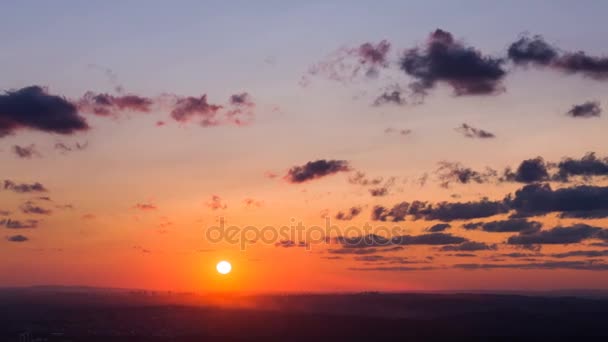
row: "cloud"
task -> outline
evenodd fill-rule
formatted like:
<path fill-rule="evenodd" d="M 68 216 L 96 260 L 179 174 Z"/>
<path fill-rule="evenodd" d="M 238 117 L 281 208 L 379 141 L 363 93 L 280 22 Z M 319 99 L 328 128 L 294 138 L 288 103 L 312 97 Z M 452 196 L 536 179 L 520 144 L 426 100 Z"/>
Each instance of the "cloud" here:
<path fill-rule="evenodd" d="M 533 159 L 529 159 L 522 161 L 515 172 L 512 172 L 510 168 L 505 169 L 503 180 L 506 181 L 526 183 L 532 183 L 536 182 L 545 181 L 549 179 L 549 174 L 545 163 L 542 157 L 538 157 Z"/>
<path fill-rule="evenodd" d="M 389 194 L 390 190 L 394 185 L 395 181 L 395 177 L 391 177 L 381 186 L 368 189 L 369 192 L 371 196 L 376 197 L 381 197 L 386 196 Z"/>
<path fill-rule="evenodd" d="M 329 254 L 352 255 L 369 255 L 378 253 L 398 251 L 405 249 L 400 246 L 393 246 L 395 247 L 375 248 L 377 247 L 367 248 L 361 248 L 363 247 L 355 248 L 349 248 L 331 249 L 327 250 Z"/>
<path fill-rule="evenodd" d="M 338 220 L 342 220 L 347 221 L 351 220 L 357 216 L 361 213 L 362 209 L 361 207 L 351 207 L 351 208 L 345 211 L 339 211 L 334 217 Z"/>
<path fill-rule="evenodd" d="M 372 220 L 379 221 L 399 222 L 405 220 L 406 216 L 411 215 L 414 220 L 420 219 L 431 220 L 449 221 L 488 217 L 507 212 L 509 208 L 501 201 L 490 201 L 485 198 L 480 201 L 472 202 L 441 202 L 433 204 L 427 202 L 415 201 L 411 203 L 407 202 L 402 202 L 394 205 L 391 209 L 378 205 L 372 209 Z"/>
<path fill-rule="evenodd" d="M 295 166 L 288 170 L 287 174 L 285 175 L 284 179 L 291 183 L 301 183 L 341 172 L 346 172 L 351 170 L 349 163 L 344 160 L 322 160 L 311 161 L 301 166 Z"/>
<path fill-rule="evenodd" d="M 564 54 L 554 61 L 554 67 L 569 73 L 579 73 L 587 77 L 598 80 L 604 80 L 608 79 L 608 57 L 600 57 L 590 56 L 582 51 Z"/>
<path fill-rule="evenodd" d="M 227 207 L 228 206 L 224 203 L 223 202 L 220 196 L 216 195 L 212 195 L 212 196 L 209 202 L 206 203 L 207 206 L 213 210 L 226 209 Z"/>
<path fill-rule="evenodd" d="M 522 37 L 510 46 L 508 52 L 508 56 L 515 64 L 524 65 L 546 66 L 556 70 L 562 71 L 568 73 L 578 73 L 590 78 L 598 80 L 604 80 L 608 79 L 608 57 L 603 57 L 589 56 L 584 51 L 572 52 L 563 52 L 548 43 L 541 36 L 537 35 L 531 38 L 526 36 Z"/>
<path fill-rule="evenodd" d="M 445 188 L 449 187 L 450 183 L 454 182 L 462 184 L 476 183 L 480 184 L 485 183 L 497 175 L 495 170 L 488 168 L 484 171 L 480 172 L 464 166 L 459 163 L 455 162 L 441 161 L 438 168 L 435 172 L 441 182 L 441 186 Z"/>
<path fill-rule="evenodd" d="M 52 212 L 51 210 L 40 207 L 36 205 L 32 202 L 28 201 L 26 202 L 20 206 L 21 211 L 26 214 L 49 215 L 53 213 Z"/>
<path fill-rule="evenodd" d="M 591 214 L 598 211 L 602 212 L 608 210 L 608 187 L 594 186 L 589 186 L 583 185 L 553 190 L 549 184 L 537 184 L 528 184 L 515 192 L 514 196 L 509 196 L 504 200 L 512 209 L 516 210 L 517 215 L 522 216 L 544 215 L 553 212 L 563 212 L 562 215 L 573 215 L 583 213 Z"/>
<path fill-rule="evenodd" d="M 204 126 L 215 126 L 220 124 L 220 120 L 218 114 L 222 106 L 208 103 L 207 96 L 208 95 L 204 94 L 199 97 L 178 97 L 175 99 L 175 103 L 171 112 L 171 117 L 176 121 L 182 123 L 186 123 L 196 119 L 199 120 L 200 124 Z"/>
<path fill-rule="evenodd" d="M 385 237 L 379 235 L 373 234 L 367 234 L 367 235 L 348 237 L 340 236 L 335 238 L 334 240 L 345 248 L 359 248 L 382 247 L 386 247 L 391 245 L 391 240 Z"/>
<path fill-rule="evenodd" d="M 463 220 L 478 218 L 488 217 L 507 212 L 509 208 L 501 201 L 491 201 L 487 199 L 483 199 L 479 201 L 461 202 L 440 202 L 435 204 L 431 204 L 424 202 L 414 202 L 410 208 L 410 213 L 415 219 L 436 220 L 444 221 Z"/>
<path fill-rule="evenodd" d="M 242 93 L 234 94 L 230 96 L 229 103 L 230 107 L 225 114 L 229 121 L 239 126 L 244 125 L 250 124 L 253 120 L 254 116 L 255 104 L 252 99 L 250 94 L 244 92 Z"/>
<path fill-rule="evenodd" d="M 15 235 L 13 236 L 9 236 L 5 239 L 10 242 L 15 242 L 19 243 L 21 242 L 25 242 L 29 240 L 26 236 L 20 235 Z"/>
<path fill-rule="evenodd" d="M 0 220 L 0 225 L 4 225 L 6 228 L 11 229 L 33 229 L 38 227 L 38 225 L 39 221 L 31 219 L 23 221 L 18 220 L 4 219 L 5 220 Z"/>
<path fill-rule="evenodd" d="M 49 191 L 40 183 L 36 182 L 31 184 L 23 183 L 19 184 L 14 182 L 10 180 L 4 180 L 4 189 L 12 191 L 18 193 L 23 193 L 44 192 Z"/>
<path fill-rule="evenodd" d="M 399 222 L 404 221 L 408 213 L 410 207 L 410 203 L 406 202 L 396 203 L 391 209 L 378 205 L 374 206 L 372 210 L 372 214 L 371 218 L 375 221 L 380 221 Z"/>
<path fill-rule="evenodd" d="M 440 232 L 442 232 L 452 227 L 450 226 L 452 225 L 445 223 L 439 223 L 425 229 L 425 231 L 433 233 Z"/>
<path fill-rule="evenodd" d="M 389 272 L 408 271 L 428 271 L 441 269 L 439 267 L 429 266 L 420 267 L 398 266 L 384 267 L 367 267 L 363 268 L 359 267 L 352 267 L 347 270 L 354 271 L 385 271 Z"/>
<path fill-rule="evenodd" d="M 307 247 L 307 245 L 305 242 L 301 241 L 297 243 L 291 240 L 282 240 L 274 244 L 277 247 L 289 248 L 294 247 Z"/>
<path fill-rule="evenodd" d="M 11 213 L 11 211 L 4 210 L 0 210 L 0 216 L 9 216 Z"/>
<path fill-rule="evenodd" d="M 452 34 L 440 29 L 431 33 L 425 46 L 421 48 L 414 48 L 406 51 L 400 62 L 401 70 L 417 80 L 409 86 L 415 93 L 424 95 L 438 83 L 443 82 L 451 86 L 455 96 L 496 94 L 505 91 L 501 83 L 506 73 L 502 66 L 504 62 L 502 59 L 483 55 L 473 47 L 466 46 L 461 42 L 454 40 Z"/>
<path fill-rule="evenodd" d="M 88 146 L 88 142 L 80 143 L 77 142 L 73 145 L 69 145 L 65 143 L 61 142 L 57 142 L 54 146 L 54 148 L 62 153 L 67 153 L 73 151 L 86 149 Z"/>
<path fill-rule="evenodd" d="M 523 234 L 527 234 L 536 232 L 540 230 L 542 226 L 542 223 L 535 221 L 528 221 L 527 219 L 519 218 L 510 218 L 512 219 L 498 221 L 484 222 L 468 223 L 463 225 L 463 228 L 470 230 L 481 230 L 487 232 L 495 232 L 499 233 L 510 232 L 520 232 Z"/>
<path fill-rule="evenodd" d="M 575 118 L 583 118 L 598 117 L 601 115 L 602 111 L 599 101 L 588 101 L 581 104 L 575 105 L 565 114 Z"/>
<path fill-rule="evenodd" d="M 358 171 L 356 171 L 353 175 L 349 176 L 348 181 L 349 183 L 354 185 L 369 186 L 375 186 L 380 184 L 384 181 L 382 177 L 374 178 L 368 178 L 365 173 Z"/>
<path fill-rule="evenodd" d="M 536 35 L 531 38 L 527 36 L 523 36 L 518 40 L 510 45 L 508 49 L 508 56 L 515 64 L 524 65 L 534 64 L 546 66 L 553 62 L 558 55 L 557 49 L 546 42 L 542 36 Z"/>
<path fill-rule="evenodd" d="M 0 137 L 12 134 L 19 130 L 26 129 L 35 130 L 48 133 L 62 134 L 66 135 L 88 130 L 89 126 L 84 118 L 78 114 L 76 106 L 64 98 L 57 96 L 48 94 L 46 90 L 39 86 L 29 86 L 18 90 L 8 91 L 4 94 L 0 94 Z"/>
<path fill-rule="evenodd" d="M 399 129 L 391 128 L 389 127 L 384 130 L 385 133 L 388 134 L 396 133 L 402 136 L 406 136 L 412 133 L 412 130 L 408 129 Z"/>
<path fill-rule="evenodd" d="M 253 198 L 245 198 L 243 201 L 246 207 L 262 207 L 264 204 L 264 202 L 260 200 L 257 200 Z"/>
<path fill-rule="evenodd" d="M 584 178 L 588 178 L 592 176 L 608 176 L 608 158 L 601 159 L 596 157 L 595 153 L 591 152 L 578 159 L 566 158 L 557 164 L 558 170 L 555 179 L 562 181 L 568 181 L 569 177 L 574 176 L 581 176 Z"/>
<path fill-rule="evenodd" d="M 496 244 L 487 244 L 483 242 L 467 241 L 457 245 L 452 245 L 444 246 L 439 249 L 442 251 L 458 251 L 469 252 L 487 250 L 496 250 L 497 248 Z"/>
<path fill-rule="evenodd" d="M 14 145 L 12 149 L 13 149 L 14 154 L 18 156 L 20 158 L 26 159 L 30 159 L 35 156 L 41 156 L 41 155 L 36 149 L 36 145 L 32 144 L 28 146 L 24 146 Z"/>
<path fill-rule="evenodd" d="M 389 192 L 387 188 L 383 187 L 379 187 L 381 188 L 375 188 L 369 189 L 370 195 L 374 197 L 382 197 L 388 195 Z"/>
<path fill-rule="evenodd" d="M 430 234 L 412 235 L 395 236 L 391 239 L 391 243 L 397 245 L 444 245 L 457 244 L 462 243 L 467 241 L 466 238 L 445 233 L 428 233 Z"/>
<path fill-rule="evenodd" d="M 460 133 L 464 136 L 468 138 L 473 138 L 484 139 L 495 138 L 495 135 L 493 133 L 486 131 L 482 129 L 475 128 L 465 123 L 462 124 L 462 125 L 454 129 Z"/>
<path fill-rule="evenodd" d="M 608 256 L 608 250 L 600 250 L 602 251 L 594 250 L 579 250 L 577 251 L 569 251 L 567 252 L 550 254 L 549 256 L 555 258 L 581 257 L 594 258 Z"/>
<path fill-rule="evenodd" d="M 361 76 L 368 78 L 376 78 L 380 70 L 389 66 L 387 58 L 391 45 L 388 41 L 383 40 L 375 44 L 370 42 L 363 43 L 358 48 L 343 48 L 339 49 L 328 56 L 322 61 L 311 66 L 308 71 L 308 75 L 315 76 L 321 76 L 331 80 L 346 83 L 353 81 Z M 300 83 L 305 86 L 310 82 L 307 76 L 304 76 Z"/>
<path fill-rule="evenodd" d="M 587 270 L 592 271 L 603 271 L 608 270 L 608 265 L 600 262 L 588 261 L 549 261 L 545 262 L 532 263 L 522 264 L 468 264 L 456 264 L 452 267 L 466 270 L 489 269 L 551 269 L 549 270 L 560 269 Z"/>
<path fill-rule="evenodd" d="M 584 240 L 599 237 L 600 232 L 604 231 L 603 228 L 595 227 L 584 224 L 573 224 L 575 225 L 564 227 L 559 226 L 548 230 L 544 230 L 529 234 L 530 233 L 525 233 L 509 237 L 507 241 L 508 244 L 519 245 L 550 244 L 562 244 L 579 243 Z"/>
<path fill-rule="evenodd" d="M 158 207 L 155 205 L 151 203 L 138 203 L 133 206 L 134 210 L 135 209 L 143 211 L 154 211 L 158 210 Z"/>
<path fill-rule="evenodd" d="M 150 112 L 154 103 L 154 99 L 131 94 L 121 95 L 112 95 L 105 93 L 96 93 L 88 91 L 78 102 L 78 108 L 80 111 L 87 112 L 100 116 L 115 116 L 124 111 L 148 113 Z"/>
<path fill-rule="evenodd" d="M 405 105 L 407 102 L 401 90 L 393 90 L 389 91 L 386 91 L 379 95 L 373 102 L 373 106 L 380 106 L 388 104 L 392 104 L 400 106 Z"/>

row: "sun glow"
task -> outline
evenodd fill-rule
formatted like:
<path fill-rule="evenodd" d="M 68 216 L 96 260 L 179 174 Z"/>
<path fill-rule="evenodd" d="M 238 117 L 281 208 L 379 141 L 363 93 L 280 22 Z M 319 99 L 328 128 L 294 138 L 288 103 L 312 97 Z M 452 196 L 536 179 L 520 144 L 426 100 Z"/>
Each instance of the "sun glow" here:
<path fill-rule="evenodd" d="M 226 261 L 220 261 L 216 266 L 217 271 L 221 274 L 227 274 L 231 272 L 232 267 L 230 263 Z"/>

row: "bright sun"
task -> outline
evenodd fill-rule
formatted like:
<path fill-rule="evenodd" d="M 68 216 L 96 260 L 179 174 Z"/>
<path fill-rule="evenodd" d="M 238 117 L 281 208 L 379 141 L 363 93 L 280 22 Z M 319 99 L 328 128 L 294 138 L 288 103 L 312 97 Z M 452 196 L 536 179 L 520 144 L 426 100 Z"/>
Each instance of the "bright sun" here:
<path fill-rule="evenodd" d="M 231 272 L 232 267 L 230 263 L 226 261 L 220 261 L 216 266 L 217 271 L 221 274 L 227 274 Z"/>

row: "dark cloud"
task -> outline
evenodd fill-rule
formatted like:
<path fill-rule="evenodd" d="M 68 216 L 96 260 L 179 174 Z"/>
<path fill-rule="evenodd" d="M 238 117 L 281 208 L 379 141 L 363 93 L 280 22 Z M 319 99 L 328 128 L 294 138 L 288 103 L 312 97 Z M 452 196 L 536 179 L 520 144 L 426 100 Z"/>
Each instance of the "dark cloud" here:
<path fill-rule="evenodd" d="M 568 73 L 579 73 L 587 77 L 598 80 L 604 80 L 608 79 L 608 57 L 600 57 L 590 56 L 580 50 L 579 52 L 569 53 L 565 53 L 555 60 L 553 66 Z"/>
<path fill-rule="evenodd" d="M 48 133 L 65 134 L 71 134 L 81 131 L 86 131 L 89 127 L 84 118 L 78 114 L 76 106 L 64 98 L 57 96 L 48 94 L 46 90 L 39 86 L 30 86 L 18 90 L 8 91 L 4 94 L 0 94 L 0 137 L 12 134 L 18 130 L 25 129 L 37 130 Z"/>
<path fill-rule="evenodd" d="M 379 221 L 399 222 L 404 221 L 408 213 L 410 207 L 410 203 L 406 202 L 403 202 L 396 204 L 390 209 L 379 205 L 373 207 L 371 216 L 372 220 Z"/>
<path fill-rule="evenodd" d="M 4 210 L 0 210 L 0 216 L 8 216 L 12 213 L 10 211 Z"/>
<path fill-rule="evenodd" d="M 245 92 L 241 93 L 230 95 L 229 102 L 229 106 L 230 106 L 225 114 L 228 120 L 233 123 L 240 126 L 242 125 L 246 125 L 252 122 L 254 116 L 255 104 L 250 94 Z"/>
<path fill-rule="evenodd" d="M 521 162 L 516 171 L 514 172 L 509 168 L 505 169 L 503 180 L 506 181 L 526 183 L 532 183 L 536 182 L 545 181 L 549 179 L 549 175 L 548 171 L 547 166 L 542 157 L 537 157 L 537 158 L 525 160 Z"/>
<path fill-rule="evenodd" d="M 14 145 L 12 149 L 15 155 L 21 158 L 25 159 L 29 159 L 35 156 L 41 156 L 41 155 L 37 150 L 35 145 L 33 144 L 32 144 L 28 146 L 24 146 Z"/>
<path fill-rule="evenodd" d="M 527 219 L 519 218 L 510 218 L 512 219 L 498 221 L 469 223 L 463 225 L 464 228 L 468 230 L 473 230 L 478 229 L 487 232 L 496 232 L 500 233 L 507 232 L 520 232 L 523 234 L 527 234 L 536 232 L 540 230 L 542 226 L 541 222 L 533 221 L 528 221 Z"/>
<path fill-rule="evenodd" d="M 361 207 L 351 207 L 351 208 L 345 211 L 339 211 L 334 217 L 338 220 L 343 220 L 348 221 L 359 215 L 361 213 L 362 209 Z"/>
<path fill-rule="evenodd" d="M 470 241 L 466 241 L 457 245 L 452 245 L 444 246 L 439 249 L 442 251 L 467 252 L 479 251 L 486 250 L 496 250 L 497 246 L 494 244 L 488 244 L 481 242 Z"/>
<path fill-rule="evenodd" d="M 391 239 L 391 243 L 397 245 L 444 245 L 457 244 L 462 243 L 467 241 L 466 238 L 444 233 L 431 233 L 427 234 L 423 234 L 414 236 L 410 235 L 396 236 Z"/>
<path fill-rule="evenodd" d="M 548 65 L 553 62 L 558 55 L 557 49 L 546 42 L 542 36 L 536 35 L 531 38 L 526 36 L 521 37 L 520 39 L 510 45 L 508 49 L 508 57 L 516 64 L 529 65 L 527 64 Z"/>
<path fill-rule="evenodd" d="M 512 209 L 516 210 L 516 215 L 523 216 L 544 215 L 551 212 L 563 212 L 562 215 L 575 215 L 585 213 L 592 214 L 592 212 L 603 211 L 608 210 L 608 187 L 590 186 L 585 185 L 553 190 L 549 184 L 529 184 L 516 191 L 514 196 L 509 196 L 504 200 Z"/>
<path fill-rule="evenodd" d="M 583 257 L 592 258 L 603 257 L 608 256 L 608 250 L 599 250 L 601 251 L 595 250 L 580 250 L 576 251 L 569 251 L 567 252 L 550 254 L 549 256 L 555 258 Z"/>
<path fill-rule="evenodd" d="M 348 247 L 337 249 L 328 249 L 328 253 L 334 254 L 347 255 L 369 255 L 379 253 L 391 252 L 403 250 L 404 248 L 400 246 L 394 246 L 392 247 L 387 247 L 381 248 L 373 247 L 369 248 L 357 247 L 359 248 Z"/>
<path fill-rule="evenodd" d="M 402 202 L 395 205 L 391 209 L 377 205 L 372 210 L 372 220 L 379 221 L 388 221 L 397 222 L 404 221 L 407 215 L 411 215 L 414 220 L 420 219 L 445 221 L 462 220 L 487 217 L 508 212 L 508 207 L 501 201 L 490 201 L 485 199 L 474 202 L 441 202 L 433 204 L 427 202 L 415 201 L 411 203 L 407 202 Z"/>
<path fill-rule="evenodd" d="M 86 149 L 88 146 L 88 142 L 82 143 L 82 144 L 77 142 L 73 145 L 69 145 L 65 143 L 61 142 L 57 142 L 54 146 L 54 148 L 62 153 L 67 153 L 73 151 Z"/>
<path fill-rule="evenodd" d="M 578 73 L 596 80 L 604 80 L 608 78 L 608 57 L 603 57 L 589 56 L 584 51 L 572 52 L 562 52 L 557 48 L 547 43 L 542 37 L 537 35 L 531 38 L 526 36 L 522 37 L 510 46 L 508 52 L 509 57 L 514 63 L 526 65 L 531 64 L 539 66 L 546 66 L 568 73 Z"/>
<path fill-rule="evenodd" d="M 305 242 L 301 241 L 297 243 L 291 240 L 282 240 L 274 244 L 277 247 L 289 248 L 294 247 L 307 247 L 307 245 Z"/>
<path fill-rule="evenodd" d="M 466 46 L 461 42 L 454 40 L 451 33 L 438 29 L 430 34 L 427 44 L 421 48 L 414 48 L 406 51 L 400 62 L 400 69 L 417 80 L 409 86 L 416 93 L 425 95 L 428 90 L 434 88 L 438 82 L 445 82 L 453 88 L 454 95 L 458 96 L 469 95 L 480 95 L 495 94 L 504 91 L 501 82 L 506 73 L 502 66 L 504 62 L 502 59 L 483 55 L 473 47 Z"/>
<path fill-rule="evenodd" d="M 386 91 L 381 94 L 374 100 L 373 105 L 376 106 L 381 106 L 387 104 L 392 104 L 401 106 L 406 104 L 407 102 L 401 90 L 393 90 L 391 91 Z"/>
<path fill-rule="evenodd" d="M 314 76 L 321 76 L 325 78 L 343 83 L 351 82 L 362 76 L 366 78 L 374 78 L 378 75 L 380 70 L 388 66 L 388 61 L 387 59 L 391 44 L 387 40 L 383 40 L 376 44 L 370 42 L 364 43 L 356 48 L 343 48 L 339 49 L 328 56 L 322 61 L 311 66 L 308 71 L 308 74 Z M 310 82 L 307 76 L 304 76 L 300 83 L 305 86 Z"/>
<path fill-rule="evenodd" d="M 365 268 L 357 267 L 352 267 L 347 270 L 354 271 L 385 271 L 389 272 L 410 271 L 427 271 L 440 269 L 439 267 L 429 266 L 418 267 L 400 266 L 387 266 L 383 267 L 363 267 Z"/>
<path fill-rule="evenodd" d="M 438 168 L 435 172 L 440 180 L 442 187 L 448 188 L 450 184 L 454 182 L 462 184 L 466 184 L 474 182 L 480 184 L 485 183 L 496 177 L 497 173 L 495 170 L 488 168 L 485 171 L 479 172 L 455 162 L 441 161 Z"/>
<path fill-rule="evenodd" d="M 479 218 L 488 217 L 507 212 L 509 208 L 501 201 L 491 201 L 487 199 L 483 199 L 479 201 L 461 202 L 440 202 L 435 204 L 431 204 L 424 202 L 413 202 L 410 208 L 410 213 L 414 219 L 437 220 L 443 221 L 464 220 Z"/>
<path fill-rule="evenodd" d="M 442 232 L 452 227 L 451 226 L 450 224 L 443 223 L 439 223 L 425 229 L 425 231 L 433 233 L 440 232 Z"/>
<path fill-rule="evenodd" d="M 13 229 L 33 229 L 38 227 L 38 225 L 39 221 L 31 219 L 23 221 L 17 220 L 6 219 L 4 220 L 0 220 L 0 225 L 4 225 L 6 228 Z"/>
<path fill-rule="evenodd" d="M 351 169 L 348 162 L 344 160 L 317 160 L 315 161 L 309 162 L 301 166 L 295 166 L 288 170 L 288 171 L 284 178 L 291 183 L 300 183 L 316 179 L 341 172 L 351 171 Z"/>
<path fill-rule="evenodd" d="M 52 214 L 52 211 L 36 205 L 32 201 L 28 201 L 26 202 L 20 206 L 21 211 L 26 214 L 49 215 Z"/>
<path fill-rule="evenodd" d="M 121 95 L 113 95 L 102 93 L 87 92 L 78 102 L 78 106 L 79 110 L 101 116 L 115 116 L 124 111 L 147 113 L 150 112 L 154 103 L 154 99 L 131 94 Z"/>
<path fill-rule="evenodd" d="M 550 269 L 548 270 L 561 269 L 586 270 L 595 271 L 603 271 L 608 270 L 608 265 L 600 262 L 586 261 L 549 261 L 543 262 L 521 264 L 456 264 L 452 267 L 466 270 L 489 269 Z"/>
<path fill-rule="evenodd" d="M 351 184 L 365 186 L 375 186 L 380 184 L 384 181 L 382 177 L 374 178 L 368 178 L 365 173 L 358 171 L 353 174 L 353 175 L 349 176 L 348 181 Z"/>
<path fill-rule="evenodd" d="M 562 244 L 579 243 L 584 240 L 600 237 L 601 232 L 603 232 L 603 228 L 590 226 L 585 224 L 577 224 L 567 227 L 556 227 L 549 230 L 544 230 L 529 234 L 521 234 L 509 237 L 507 241 L 508 244 L 519 245 L 550 244 Z"/>
<path fill-rule="evenodd" d="M 374 197 L 381 197 L 385 196 L 389 194 L 389 192 L 388 188 L 384 187 L 378 187 L 380 188 L 375 188 L 369 189 L 370 195 Z"/>
<path fill-rule="evenodd" d="M 334 239 L 337 243 L 342 245 L 343 248 L 359 248 L 382 247 L 391 246 L 391 239 L 379 235 L 373 234 L 368 234 L 366 235 L 351 237 L 347 237 L 341 236 Z"/>
<path fill-rule="evenodd" d="M 18 193 L 23 193 L 44 192 L 49 191 L 40 183 L 36 182 L 31 184 L 23 183 L 19 184 L 14 182 L 10 180 L 4 180 L 4 189 L 12 191 Z"/>
<path fill-rule="evenodd" d="M 26 236 L 20 235 L 15 235 L 13 236 L 9 236 L 5 239 L 10 242 L 17 242 L 17 243 L 21 242 L 25 242 L 29 240 Z"/>
<path fill-rule="evenodd" d="M 517 252 L 513 252 L 511 253 L 507 253 L 501 254 L 498 256 L 513 258 L 523 258 L 540 257 L 544 256 L 543 254 L 539 253 L 525 253 Z"/>
<path fill-rule="evenodd" d="M 406 257 L 398 256 L 372 255 L 364 255 L 362 256 L 358 256 L 354 258 L 355 261 L 364 262 L 365 264 L 378 265 L 391 265 L 398 264 L 402 265 L 409 264 L 417 264 L 426 263 L 426 262 L 414 260 L 410 260 Z"/>
<path fill-rule="evenodd" d="M 460 133 L 464 136 L 468 138 L 475 138 L 484 139 L 495 138 L 495 135 L 493 133 L 486 131 L 482 129 L 475 128 L 465 123 L 462 124 L 462 125 L 454 129 Z"/>
<path fill-rule="evenodd" d="M 199 97 L 177 97 L 170 116 L 176 121 L 183 123 L 189 122 L 193 120 L 200 120 L 201 125 L 206 126 L 213 126 L 221 124 L 218 114 L 222 106 L 208 103 L 207 96 L 208 95 L 204 94 Z"/>
<path fill-rule="evenodd" d="M 591 152 L 579 159 L 566 158 L 557 164 L 558 172 L 555 178 L 561 181 L 568 181 L 569 177 L 574 176 L 581 176 L 585 178 L 588 178 L 592 176 L 608 176 L 608 158 L 601 159 L 596 157 L 595 153 Z"/>
<path fill-rule="evenodd" d="M 599 101 L 588 101 L 581 104 L 575 105 L 565 114 L 575 118 L 583 118 L 598 117 L 601 115 L 602 111 Z"/>

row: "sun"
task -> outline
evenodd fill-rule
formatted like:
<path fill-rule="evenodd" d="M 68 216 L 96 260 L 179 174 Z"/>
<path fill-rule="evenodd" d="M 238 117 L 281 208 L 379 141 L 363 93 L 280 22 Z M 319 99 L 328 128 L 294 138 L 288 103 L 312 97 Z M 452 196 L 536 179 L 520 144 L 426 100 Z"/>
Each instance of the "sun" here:
<path fill-rule="evenodd" d="M 221 274 L 227 274 L 231 272 L 232 268 L 231 264 L 227 261 L 220 261 L 216 266 L 217 271 Z"/>

